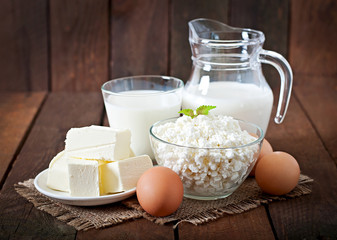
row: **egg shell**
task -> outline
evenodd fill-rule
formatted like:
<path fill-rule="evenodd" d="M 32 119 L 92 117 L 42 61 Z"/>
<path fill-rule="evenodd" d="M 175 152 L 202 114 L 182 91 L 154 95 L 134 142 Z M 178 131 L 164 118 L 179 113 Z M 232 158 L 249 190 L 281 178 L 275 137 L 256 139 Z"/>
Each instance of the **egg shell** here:
<path fill-rule="evenodd" d="M 289 193 L 290 191 L 294 189 L 298 182 L 300 174 L 300 169 L 298 164 L 295 158 L 289 154 L 284 152 L 274 152 L 269 154 L 262 157 L 256 166 L 255 177 L 257 183 L 263 191 L 269 194 L 276 195 L 281 195 Z"/>
<path fill-rule="evenodd" d="M 175 212 L 179 207 L 182 201 L 184 191 L 182 182 L 179 176 L 172 170 L 168 168 L 160 166 L 158 166 L 150 169 L 143 173 L 137 183 L 136 192 L 139 203 L 145 211 L 154 216 L 159 217 L 167 216 Z"/>
<path fill-rule="evenodd" d="M 264 139 L 262 143 L 262 145 L 260 153 L 258 158 L 254 166 L 249 175 L 250 176 L 255 176 L 255 174 L 256 166 L 260 159 L 264 156 L 273 152 L 273 149 L 270 143 L 265 139 Z"/>

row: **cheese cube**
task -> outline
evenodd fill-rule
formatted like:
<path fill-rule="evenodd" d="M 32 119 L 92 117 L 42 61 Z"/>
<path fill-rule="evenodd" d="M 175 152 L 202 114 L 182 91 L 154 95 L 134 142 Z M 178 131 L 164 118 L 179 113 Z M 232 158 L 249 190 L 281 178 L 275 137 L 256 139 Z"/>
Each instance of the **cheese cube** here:
<path fill-rule="evenodd" d="M 100 178 L 99 163 L 98 161 L 69 158 L 68 161 L 69 183 L 70 193 L 71 196 L 80 197 L 95 197 L 100 196 Z"/>
<path fill-rule="evenodd" d="M 149 156 L 145 155 L 134 157 L 115 162 L 108 163 L 101 166 L 101 178 L 102 186 L 101 193 L 106 194 L 120 192 L 128 190 L 136 187 L 137 182 L 140 177 L 145 171 L 153 166 L 152 161 Z"/>
<path fill-rule="evenodd" d="M 65 155 L 65 151 L 62 151 L 56 155 L 51 161 L 49 165 L 47 180 L 47 186 L 52 189 L 62 191 L 68 192 L 69 190 L 68 168 L 67 162 L 67 158 Z"/>
<path fill-rule="evenodd" d="M 131 133 L 129 129 L 121 130 L 113 129 L 109 127 L 98 126 L 92 125 L 93 126 L 78 128 L 71 128 L 68 132 L 66 136 L 65 145 L 65 149 L 67 152 L 77 150 L 81 150 L 86 149 L 86 152 L 90 152 L 89 148 L 94 148 L 101 147 L 107 145 L 107 150 L 109 147 L 110 155 L 114 158 L 110 160 L 117 160 L 127 158 L 130 156 Z"/>

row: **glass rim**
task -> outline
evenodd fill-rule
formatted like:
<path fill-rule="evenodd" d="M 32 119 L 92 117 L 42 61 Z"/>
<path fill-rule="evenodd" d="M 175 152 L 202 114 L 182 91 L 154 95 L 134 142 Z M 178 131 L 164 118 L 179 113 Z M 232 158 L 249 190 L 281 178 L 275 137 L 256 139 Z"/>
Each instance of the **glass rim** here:
<path fill-rule="evenodd" d="M 246 144 L 238 146 L 228 147 L 199 147 L 182 145 L 174 143 L 168 142 L 167 141 L 160 138 L 153 133 L 153 128 L 165 122 L 170 122 L 179 118 L 180 117 L 172 117 L 174 118 L 170 118 L 158 121 L 151 126 L 149 131 L 151 136 L 155 138 L 157 140 L 163 143 L 173 146 L 177 147 L 193 149 L 198 150 L 221 150 L 238 149 L 250 146 L 261 143 L 263 141 L 264 137 L 264 132 L 261 127 L 253 123 L 239 119 L 235 118 L 232 118 L 242 123 L 247 124 L 256 128 L 261 132 L 261 135 L 255 140 Z"/>
<path fill-rule="evenodd" d="M 175 92 L 180 89 L 183 89 L 184 85 L 184 83 L 181 79 L 174 77 L 170 76 L 158 75 L 137 75 L 135 76 L 131 76 L 118 78 L 110 80 L 102 84 L 101 89 L 102 92 L 105 93 L 112 95 L 123 97 L 148 97 L 149 95 L 153 96 L 167 94 Z M 144 94 L 138 94 L 126 95 L 119 92 L 116 92 L 106 89 L 106 86 L 110 83 L 114 82 L 115 81 L 121 81 L 134 79 L 135 80 L 148 82 L 150 82 L 146 80 L 146 78 L 151 79 L 157 79 L 172 80 L 178 82 L 178 86 L 173 89 L 165 91 L 162 91 Z"/>

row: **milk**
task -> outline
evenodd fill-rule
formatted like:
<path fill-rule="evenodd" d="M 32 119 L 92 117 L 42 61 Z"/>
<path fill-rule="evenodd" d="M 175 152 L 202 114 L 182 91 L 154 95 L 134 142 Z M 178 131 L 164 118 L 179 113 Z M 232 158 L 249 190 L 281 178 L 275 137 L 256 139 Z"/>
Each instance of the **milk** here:
<path fill-rule="evenodd" d="M 135 154 L 137 155 L 148 154 L 153 160 L 154 158 L 149 139 L 149 130 L 152 124 L 160 120 L 179 116 L 179 112 L 181 108 L 181 92 L 169 92 L 146 90 L 136 90 L 134 91 L 126 91 L 118 93 L 118 95 L 110 95 L 105 101 L 105 105 L 110 126 L 113 128 L 129 128 L 131 131 L 131 147 Z"/>
<path fill-rule="evenodd" d="M 269 86 L 259 87 L 253 84 L 249 84 L 234 82 L 210 82 L 208 88 L 200 89 L 200 85 L 188 87 L 188 91 L 183 91 L 183 99 L 182 108 L 188 108 L 195 109 L 202 105 L 212 105 L 217 107 L 210 111 L 214 114 L 223 114 L 254 123 L 261 127 L 264 132 L 266 132 L 273 104 L 273 94 Z"/>

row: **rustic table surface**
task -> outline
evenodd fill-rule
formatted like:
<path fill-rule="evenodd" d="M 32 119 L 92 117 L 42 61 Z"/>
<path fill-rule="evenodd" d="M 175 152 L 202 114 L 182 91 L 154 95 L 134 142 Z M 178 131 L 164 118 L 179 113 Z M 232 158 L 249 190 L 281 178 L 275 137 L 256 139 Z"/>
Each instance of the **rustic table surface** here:
<path fill-rule="evenodd" d="M 210 239 L 337 239 L 337 58 L 337 3 L 333 0 L 316 1 L 312 0 L 274 1 L 223 0 L 195 1 L 164 0 L 122 1 L 113 0 L 53 1 L 36 0 L 24 1 L 3 0 L 0 4 L 0 209 L 0 239 Z M 94 124 L 107 125 L 100 88 L 101 84 L 109 79 L 128 75 L 155 74 L 170 75 L 187 80 L 191 69 L 190 50 L 188 43 L 187 21 L 198 17 L 209 17 L 237 26 L 249 27 L 262 30 L 266 36 L 265 48 L 279 52 L 287 57 L 294 71 L 294 81 L 293 92 L 287 115 L 283 124 L 277 125 L 271 122 L 266 136 L 275 150 L 287 151 L 298 160 L 302 173 L 313 178 L 312 193 L 295 199 L 270 203 L 238 215 L 227 215 L 217 220 L 199 226 L 183 223 L 173 230 L 173 223 L 161 226 L 144 219 L 138 219 L 104 229 L 84 231 L 78 231 L 44 212 L 38 210 L 30 203 L 15 192 L 14 184 L 34 177 L 47 167 L 53 156 L 64 148 L 65 134 L 70 128 Z M 279 82 L 276 71 L 266 67 L 265 74 L 277 97 Z"/>

